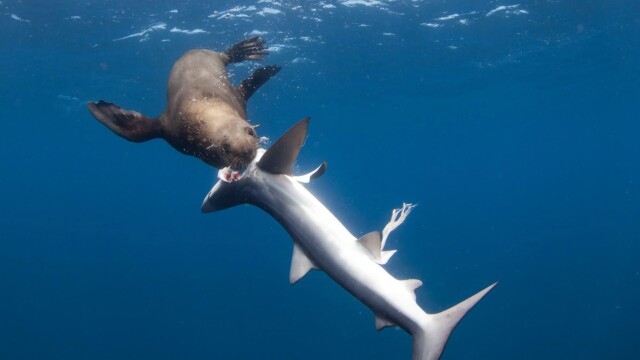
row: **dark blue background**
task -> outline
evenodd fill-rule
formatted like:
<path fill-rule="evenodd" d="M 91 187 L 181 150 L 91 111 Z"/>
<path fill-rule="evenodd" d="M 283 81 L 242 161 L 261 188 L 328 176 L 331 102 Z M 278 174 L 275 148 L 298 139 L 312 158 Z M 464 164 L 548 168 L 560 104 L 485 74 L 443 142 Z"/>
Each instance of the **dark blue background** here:
<path fill-rule="evenodd" d="M 322 8 L 302 2 L 243 4 L 279 8 L 283 14 L 224 20 L 206 17 L 238 3 L 187 1 L 38 1 L 2 1 L 0 23 L 0 154 L 0 359 L 410 359 L 411 337 L 397 329 L 376 333 L 372 313 L 322 273 L 316 271 L 292 288 L 287 281 L 292 242 L 278 224 L 259 210 L 246 206 L 204 216 L 198 208 L 214 181 L 216 172 L 197 159 L 185 157 L 160 140 L 135 145 L 118 138 L 91 117 L 83 103 L 102 98 L 156 117 L 164 108 L 165 82 L 172 63 L 186 50 L 199 47 L 221 50 L 258 28 L 271 44 L 288 45 L 270 56 L 266 63 L 282 64 L 284 69 L 249 101 L 249 114 L 261 133 L 274 139 L 301 117 L 312 116 L 310 136 L 299 160 L 300 173 L 327 159 L 330 171 L 309 188 L 358 236 L 384 226 L 392 209 L 405 201 L 419 203 L 406 224 L 393 233 L 388 246 L 399 250 L 386 268 L 398 278 L 422 278 L 417 301 L 430 313 L 446 309 L 498 279 L 502 283 L 457 327 L 443 359 L 640 359 L 640 116 L 640 8 L 632 1 L 520 1 L 527 15 L 502 11 L 486 17 L 492 8 L 513 3 L 453 1 L 399 1 L 376 6 Z M 136 38 L 114 41 L 160 22 L 168 28 L 149 33 L 146 42 Z M 234 81 L 240 81 L 256 64 L 232 68 Z M 189 35 L 168 32 L 172 28 L 207 30 L 209 34 Z M 434 20 L 453 13 L 465 14 L 454 20 Z M 420 23 L 440 23 L 444 26 L 432 29 Z"/>

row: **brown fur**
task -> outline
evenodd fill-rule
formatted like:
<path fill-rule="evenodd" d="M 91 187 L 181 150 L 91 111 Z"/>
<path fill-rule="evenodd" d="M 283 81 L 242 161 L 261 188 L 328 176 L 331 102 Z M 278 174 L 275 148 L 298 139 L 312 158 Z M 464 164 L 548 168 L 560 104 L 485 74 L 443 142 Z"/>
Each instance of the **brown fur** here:
<path fill-rule="evenodd" d="M 206 50 L 192 50 L 183 55 L 174 65 L 169 78 L 167 90 L 167 106 L 162 115 L 155 119 L 149 118 L 135 111 L 123 109 L 114 104 L 101 101 L 97 103 L 89 102 L 88 107 L 93 116 L 117 134 L 132 142 L 142 142 L 155 138 L 163 138 L 180 152 L 200 158 L 205 162 L 218 168 L 229 166 L 239 168 L 246 166 L 255 156 L 258 146 L 258 139 L 253 127 L 247 122 L 246 101 L 263 84 L 281 69 L 275 66 L 259 68 L 236 88 L 230 83 L 225 67 L 231 63 L 249 60 L 262 60 L 264 55 L 268 53 L 264 48 L 264 41 L 256 37 L 238 43 L 223 53 Z"/>
<path fill-rule="evenodd" d="M 160 118 L 165 138 L 172 146 L 183 153 L 196 156 L 209 164 L 219 168 L 230 165 L 234 160 L 239 162 L 238 167 L 245 165 L 253 159 L 258 146 L 258 140 L 255 132 L 246 119 L 245 102 L 236 88 L 231 85 L 226 73 L 225 54 L 206 50 L 192 50 L 179 59 L 174 65 L 169 78 L 167 93 L 168 106 Z"/>

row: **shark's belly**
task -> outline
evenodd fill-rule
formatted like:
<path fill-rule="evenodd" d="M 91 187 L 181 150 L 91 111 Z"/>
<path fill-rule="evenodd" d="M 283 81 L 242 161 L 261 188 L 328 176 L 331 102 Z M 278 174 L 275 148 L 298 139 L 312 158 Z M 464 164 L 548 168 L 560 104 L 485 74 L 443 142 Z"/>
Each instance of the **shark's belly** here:
<path fill-rule="evenodd" d="M 424 314 L 415 301 L 413 290 L 389 274 L 384 268 L 373 261 L 370 256 L 338 219 L 304 188 L 296 183 L 291 186 L 280 189 L 278 198 L 284 200 L 279 208 L 281 221 L 294 240 L 316 267 L 325 272 L 335 281 L 361 301 L 377 315 L 409 331 L 417 327 L 417 320 Z"/>

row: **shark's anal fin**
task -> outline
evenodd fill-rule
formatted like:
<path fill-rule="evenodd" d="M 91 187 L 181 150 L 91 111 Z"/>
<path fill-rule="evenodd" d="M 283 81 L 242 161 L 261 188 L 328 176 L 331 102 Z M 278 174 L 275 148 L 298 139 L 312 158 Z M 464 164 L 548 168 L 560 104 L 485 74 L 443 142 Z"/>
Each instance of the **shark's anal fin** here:
<path fill-rule="evenodd" d="M 294 284 L 303 277 L 311 270 L 317 268 L 298 245 L 294 242 L 293 252 L 290 271 L 290 282 L 292 286 Z"/>
<path fill-rule="evenodd" d="M 397 250 L 383 251 L 382 248 L 382 242 L 380 232 L 376 231 L 373 231 L 364 235 L 358 239 L 359 244 L 365 248 L 369 253 L 372 260 L 378 264 L 383 265 L 387 263 L 390 258 Z"/>
<path fill-rule="evenodd" d="M 295 180 L 301 183 L 308 183 L 312 180 L 314 180 L 318 178 L 323 175 L 326 171 L 327 167 L 327 165 L 326 161 L 323 161 L 322 164 L 312 171 L 304 175 L 297 176 L 293 177 Z"/>
<path fill-rule="evenodd" d="M 422 282 L 417 279 L 408 279 L 406 280 L 401 280 L 401 282 L 407 289 L 412 296 L 415 301 L 415 290 L 421 286 Z M 395 326 L 397 325 L 383 316 L 375 313 L 375 322 L 376 330 L 379 331 L 387 327 Z M 375 238 L 375 235 L 370 235 L 377 232 L 372 232 L 362 237 L 361 240 L 369 235 L 371 239 Z M 380 236 L 379 232 L 377 235 L 379 241 Z"/>
<path fill-rule="evenodd" d="M 395 326 L 397 325 L 381 316 L 377 315 L 375 317 L 375 322 L 376 330 L 379 331 L 387 327 Z"/>
<path fill-rule="evenodd" d="M 257 165 L 260 169 L 268 173 L 275 174 L 283 174 L 291 176 L 294 163 L 298 156 L 300 150 L 306 138 L 309 121 L 309 118 L 305 118 L 294 125 L 273 144 L 261 158 Z"/>

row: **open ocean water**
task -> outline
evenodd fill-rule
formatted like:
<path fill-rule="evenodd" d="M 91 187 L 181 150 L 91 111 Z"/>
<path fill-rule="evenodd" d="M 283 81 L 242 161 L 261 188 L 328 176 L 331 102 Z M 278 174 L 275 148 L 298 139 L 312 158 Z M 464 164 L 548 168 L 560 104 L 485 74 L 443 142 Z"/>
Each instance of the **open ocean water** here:
<path fill-rule="evenodd" d="M 443 311 L 495 281 L 501 283 L 457 326 L 442 359 L 640 359 L 640 4 L 636 1 L 438 1 L 404 0 L 248 1 L 121 1 L 1 0 L 0 5 L 0 200 L 0 359 L 411 359 L 411 337 L 395 328 L 375 332 L 373 313 L 321 272 L 313 272 L 291 288 L 288 279 L 292 243 L 285 231 L 270 216 L 248 205 L 206 215 L 200 212 L 201 201 L 214 183 L 217 171 L 195 158 L 181 155 L 160 139 L 136 145 L 114 135 L 87 112 L 86 101 L 102 99 L 157 117 L 165 107 L 166 81 L 172 64 L 189 48 L 223 49 L 248 36 L 261 35 L 272 50 L 265 63 L 284 67 L 248 103 L 249 119 L 272 141 L 302 117 L 311 116 L 310 132 L 296 169 L 305 172 L 327 159 L 329 171 L 309 187 L 357 237 L 382 227 L 402 201 L 420 204 L 390 239 L 389 248 L 399 250 L 386 267 L 397 278 L 420 278 L 425 284 L 417 291 L 418 303 L 430 312 Z M 236 84 L 262 63 L 245 63 L 229 68 Z"/>

